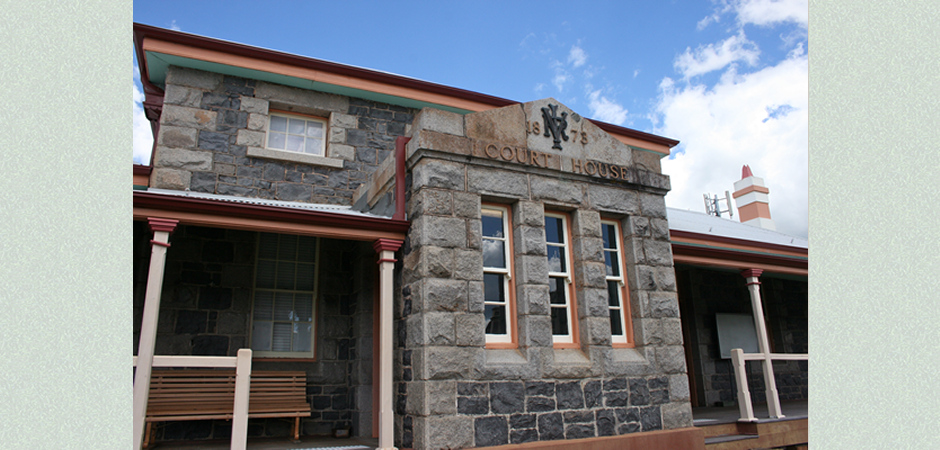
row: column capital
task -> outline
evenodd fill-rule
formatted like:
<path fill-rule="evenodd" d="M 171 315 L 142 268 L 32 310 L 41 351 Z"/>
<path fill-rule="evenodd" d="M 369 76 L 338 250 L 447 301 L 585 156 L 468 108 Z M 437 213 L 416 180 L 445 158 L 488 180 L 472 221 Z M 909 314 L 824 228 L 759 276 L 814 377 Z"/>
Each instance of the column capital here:
<path fill-rule="evenodd" d="M 178 224 L 178 220 L 157 218 L 148 217 L 148 223 L 151 231 L 155 232 L 160 231 L 171 233 L 173 232 Z"/>
<path fill-rule="evenodd" d="M 398 250 L 402 245 L 404 241 L 390 239 L 380 238 L 373 242 L 373 247 L 376 252 L 379 253 L 383 251 L 390 251 L 394 252 Z"/>
<path fill-rule="evenodd" d="M 762 269 L 745 269 L 747 270 L 742 270 L 740 273 L 742 277 L 747 278 L 753 277 L 758 278 L 760 277 L 763 271 Z"/>

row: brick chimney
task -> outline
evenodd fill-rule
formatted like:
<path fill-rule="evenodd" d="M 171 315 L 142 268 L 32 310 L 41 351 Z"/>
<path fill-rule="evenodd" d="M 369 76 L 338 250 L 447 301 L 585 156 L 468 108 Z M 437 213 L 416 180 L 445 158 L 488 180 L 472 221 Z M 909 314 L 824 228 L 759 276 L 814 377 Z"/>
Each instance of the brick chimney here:
<path fill-rule="evenodd" d="M 748 165 L 744 165 L 742 169 L 742 179 L 734 183 L 735 192 L 732 194 L 738 206 L 740 221 L 743 223 L 771 230 L 775 230 L 775 225 L 771 217 L 769 206 L 769 189 L 765 187 L 763 179 L 753 175 Z"/>

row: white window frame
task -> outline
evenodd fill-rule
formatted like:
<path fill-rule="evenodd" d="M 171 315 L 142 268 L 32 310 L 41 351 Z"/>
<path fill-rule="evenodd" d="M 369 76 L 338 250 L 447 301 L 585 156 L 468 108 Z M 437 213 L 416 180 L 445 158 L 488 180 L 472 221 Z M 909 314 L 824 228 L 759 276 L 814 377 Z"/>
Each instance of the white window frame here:
<path fill-rule="evenodd" d="M 611 318 L 618 314 L 621 321 L 621 335 L 615 335 L 611 333 L 612 344 L 624 346 L 631 344 L 632 336 L 632 323 L 627 321 L 632 319 L 629 313 L 629 303 L 626 301 L 628 293 L 626 288 L 625 267 L 623 260 L 623 242 L 620 222 L 615 220 L 602 219 L 601 224 L 602 228 L 601 232 L 603 237 L 603 226 L 608 225 L 613 226 L 614 241 L 616 249 L 609 248 L 602 245 L 605 258 L 605 279 L 607 283 L 616 282 L 618 287 L 615 291 L 617 295 L 617 306 L 611 306 L 609 297 L 610 289 L 607 289 L 608 295 L 608 305 Z M 612 258 L 612 264 L 616 264 L 618 268 L 619 276 L 608 275 L 606 269 L 606 253 L 614 253 L 616 258 Z"/>
<path fill-rule="evenodd" d="M 564 305 L 556 305 L 549 302 L 550 310 L 565 308 L 565 315 L 567 322 L 567 334 L 561 335 L 555 335 L 552 329 L 553 344 L 573 344 L 575 331 L 573 318 L 574 312 L 571 289 L 573 282 L 571 260 L 570 253 L 571 249 L 569 224 L 567 216 L 559 213 L 545 212 L 545 218 L 556 218 L 561 220 L 561 225 L 560 230 L 563 242 L 559 244 L 557 243 L 548 242 L 548 237 L 546 232 L 546 247 L 550 246 L 561 247 L 561 253 L 564 258 L 565 272 L 552 272 L 549 266 L 549 281 L 552 278 L 559 278 L 564 280 L 562 289 L 565 301 Z"/>
<path fill-rule="evenodd" d="M 257 357 L 278 358 L 295 358 L 316 359 L 317 306 L 320 265 L 321 241 L 319 237 L 315 237 L 315 252 L 313 264 L 313 290 L 303 290 L 276 288 L 259 288 L 257 284 L 259 262 L 263 260 L 278 262 L 285 262 L 297 264 L 299 260 L 282 259 L 279 254 L 275 259 L 261 258 L 261 244 L 262 234 L 277 235 L 280 243 L 280 237 L 286 235 L 275 233 L 258 233 L 256 251 L 251 308 L 249 326 L 249 347 L 253 349 L 253 355 Z M 309 351 L 288 351 L 256 350 L 253 344 L 257 294 L 262 291 L 275 293 L 310 294 L 312 304 L 310 308 L 311 314 Z M 266 321 L 283 323 L 291 321 L 271 319 Z M 303 321 L 296 321 L 290 323 L 303 324 L 308 323 Z M 302 237 L 308 238 L 310 237 L 295 235 L 298 239 Z M 296 271 L 293 279 L 296 284 Z M 275 271 L 275 278 L 280 274 Z"/>
<path fill-rule="evenodd" d="M 503 238 L 482 236 L 484 249 L 486 240 L 503 241 L 504 261 L 505 267 L 486 267 L 484 258 L 483 274 L 498 274 L 503 276 L 502 280 L 504 296 L 504 302 L 486 301 L 484 285 L 484 306 L 503 306 L 505 310 L 505 324 L 506 334 L 491 334 L 484 331 L 486 344 L 512 344 L 514 340 L 515 309 L 513 300 L 512 283 L 512 254 L 511 221 L 510 211 L 508 207 L 489 204 L 483 204 L 481 208 L 481 215 L 486 215 L 487 211 L 498 213 L 501 218 Z"/>
<path fill-rule="evenodd" d="M 313 156 L 322 158 L 326 157 L 328 134 L 328 121 L 323 118 L 312 116 L 297 114 L 291 114 L 278 111 L 270 111 L 266 130 L 265 143 L 265 149 L 271 151 Z M 322 125 L 323 134 L 320 138 L 320 147 L 317 152 L 313 153 L 305 151 L 288 150 L 285 143 L 285 148 L 276 148 L 270 146 L 272 132 L 271 123 L 275 116 L 289 120 L 303 120 L 305 125 L 305 132 L 307 128 L 306 122 L 316 122 Z M 285 131 L 285 135 L 296 135 Z"/>

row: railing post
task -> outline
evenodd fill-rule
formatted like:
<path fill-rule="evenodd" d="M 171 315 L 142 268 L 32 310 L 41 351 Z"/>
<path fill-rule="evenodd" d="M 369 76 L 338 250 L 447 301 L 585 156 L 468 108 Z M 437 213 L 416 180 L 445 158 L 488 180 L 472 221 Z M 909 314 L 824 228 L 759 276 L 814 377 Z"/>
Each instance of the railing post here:
<path fill-rule="evenodd" d="M 150 381 L 159 312 L 160 301 L 169 236 L 179 221 L 167 219 L 148 218 L 149 225 L 154 234 L 151 258 L 147 282 L 138 349 L 138 357 L 133 390 L 133 421 L 134 449 L 138 450 L 142 447 L 146 413 L 149 396 Z"/>
<path fill-rule="evenodd" d="M 232 421 L 231 450 L 245 450 L 247 441 L 247 423 L 249 407 L 250 380 L 251 372 L 251 361 L 252 349 L 244 348 L 238 350 L 237 354 L 233 417 Z"/>
<path fill-rule="evenodd" d="M 756 421 L 753 411 L 747 380 L 745 366 L 745 361 L 743 355 L 743 350 L 739 348 L 731 349 L 732 363 L 737 386 L 737 394 L 740 416 L 739 421 L 745 421 L 752 422 Z"/>
<path fill-rule="evenodd" d="M 760 290 L 759 276 L 763 273 L 761 269 L 748 269 L 740 273 L 747 281 L 747 286 L 751 296 L 753 314 L 758 340 L 759 350 L 763 357 L 762 361 L 765 384 L 765 392 L 769 417 L 774 418 L 780 418 L 784 417 L 781 410 L 778 393 L 776 388 L 772 360 L 763 312 Z"/>

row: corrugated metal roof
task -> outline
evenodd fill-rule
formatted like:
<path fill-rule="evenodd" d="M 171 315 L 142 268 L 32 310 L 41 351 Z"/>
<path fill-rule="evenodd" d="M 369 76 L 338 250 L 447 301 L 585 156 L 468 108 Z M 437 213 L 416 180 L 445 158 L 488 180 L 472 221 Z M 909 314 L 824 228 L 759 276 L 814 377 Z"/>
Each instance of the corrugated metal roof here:
<path fill-rule="evenodd" d="M 162 195 L 193 198 L 206 199 L 223 202 L 287 208 L 291 209 L 321 211 L 354 216 L 378 218 L 390 218 L 388 217 L 352 210 L 350 206 L 340 205 L 294 202 L 255 198 L 222 195 L 188 191 L 169 190 L 165 189 L 148 188 L 146 192 Z"/>
<path fill-rule="evenodd" d="M 706 214 L 693 211 L 667 208 L 667 214 L 670 230 L 674 230 L 760 242 L 808 249 L 808 240 L 804 238 L 790 235 Z"/>

